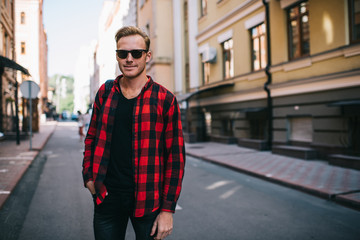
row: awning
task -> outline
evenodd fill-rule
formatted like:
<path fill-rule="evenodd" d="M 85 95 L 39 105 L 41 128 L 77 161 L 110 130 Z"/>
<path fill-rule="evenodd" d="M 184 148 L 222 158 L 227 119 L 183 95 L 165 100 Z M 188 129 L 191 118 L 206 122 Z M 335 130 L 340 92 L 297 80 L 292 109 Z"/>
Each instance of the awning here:
<path fill-rule="evenodd" d="M 360 100 L 345 100 L 343 101 L 339 101 L 328 104 L 328 106 L 333 107 L 344 106 L 359 105 L 360 105 Z"/>
<path fill-rule="evenodd" d="M 235 86 L 233 82 L 228 82 L 226 83 L 220 83 L 212 85 L 205 86 L 198 90 L 194 92 L 188 93 L 182 95 L 178 95 L 177 98 L 178 102 L 187 101 L 192 97 L 199 94 L 213 90 L 219 89 L 222 88 Z"/>
<path fill-rule="evenodd" d="M 27 69 L 18 64 L 14 61 L 3 56 L 0 56 L 0 67 L 6 68 L 10 68 L 21 71 L 23 73 L 30 76 L 30 74 Z"/>
<path fill-rule="evenodd" d="M 265 107 L 259 107 L 257 108 L 250 108 L 240 109 L 239 112 L 247 112 L 245 113 L 250 112 L 258 112 L 262 111 L 266 109 Z"/>
<path fill-rule="evenodd" d="M 189 93 L 178 95 L 176 97 L 178 102 L 180 102 L 184 101 L 188 99 L 194 94 L 196 93 L 194 91 L 193 93 Z"/>

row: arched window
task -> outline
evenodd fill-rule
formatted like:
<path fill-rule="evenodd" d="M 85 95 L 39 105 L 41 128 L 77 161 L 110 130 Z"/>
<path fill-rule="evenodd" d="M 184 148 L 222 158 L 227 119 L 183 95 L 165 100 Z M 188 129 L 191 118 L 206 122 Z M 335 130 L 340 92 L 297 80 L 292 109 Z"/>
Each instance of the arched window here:
<path fill-rule="evenodd" d="M 25 24 L 25 12 L 21 12 L 21 24 Z"/>

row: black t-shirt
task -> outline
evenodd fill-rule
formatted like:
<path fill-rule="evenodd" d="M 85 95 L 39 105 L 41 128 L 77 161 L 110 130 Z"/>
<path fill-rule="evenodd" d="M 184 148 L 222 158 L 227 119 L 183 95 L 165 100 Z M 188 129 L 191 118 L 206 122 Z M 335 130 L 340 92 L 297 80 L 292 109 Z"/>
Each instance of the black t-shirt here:
<path fill-rule="evenodd" d="M 110 160 L 107 171 L 105 182 L 104 182 L 109 192 L 117 193 L 126 192 L 134 192 L 134 177 L 132 159 L 132 133 L 133 109 L 134 103 L 136 98 L 130 99 L 125 98 L 120 91 L 120 94 L 115 116 L 113 132 L 112 133 L 112 137 L 110 155 Z"/>

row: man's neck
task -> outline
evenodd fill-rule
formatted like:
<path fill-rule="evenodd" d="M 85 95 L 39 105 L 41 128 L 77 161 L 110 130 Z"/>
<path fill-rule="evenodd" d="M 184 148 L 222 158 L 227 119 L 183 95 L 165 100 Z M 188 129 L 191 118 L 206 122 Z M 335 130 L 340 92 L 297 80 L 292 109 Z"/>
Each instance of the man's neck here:
<path fill-rule="evenodd" d="M 128 78 L 124 76 L 120 79 L 120 81 L 121 87 L 133 90 L 135 90 L 143 87 L 148 80 L 148 78 L 146 75 L 142 75 L 136 78 Z"/>
<path fill-rule="evenodd" d="M 127 78 L 124 76 L 120 79 L 119 84 L 122 92 L 125 97 L 129 99 L 132 98 L 137 97 L 140 93 L 142 89 L 148 80 L 148 78 L 146 75 L 142 75 L 137 78 Z"/>

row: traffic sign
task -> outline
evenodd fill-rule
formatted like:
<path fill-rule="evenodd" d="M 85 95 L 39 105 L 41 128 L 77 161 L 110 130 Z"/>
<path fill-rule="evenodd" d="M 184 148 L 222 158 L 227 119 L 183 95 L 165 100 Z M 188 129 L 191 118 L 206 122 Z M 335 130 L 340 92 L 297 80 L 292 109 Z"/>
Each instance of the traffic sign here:
<path fill-rule="evenodd" d="M 29 99 L 33 99 L 37 98 L 38 92 L 39 94 L 40 89 L 39 85 L 33 81 L 27 80 L 29 81 L 24 81 L 20 86 L 20 90 L 24 98 Z"/>
<path fill-rule="evenodd" d="M 29 81 L 24 81 L 20 86 L 20 90 L 23 95 L 24 98 L 29 99 L 33 99 L 37 98 L 37 96 L 40 90 L 40 87 L 33 81 L 31 81 L 27 80 Z M 29 122 L 30 140 L 30 150 L 32 150 L 32 101 L 29 101 Z"/>

